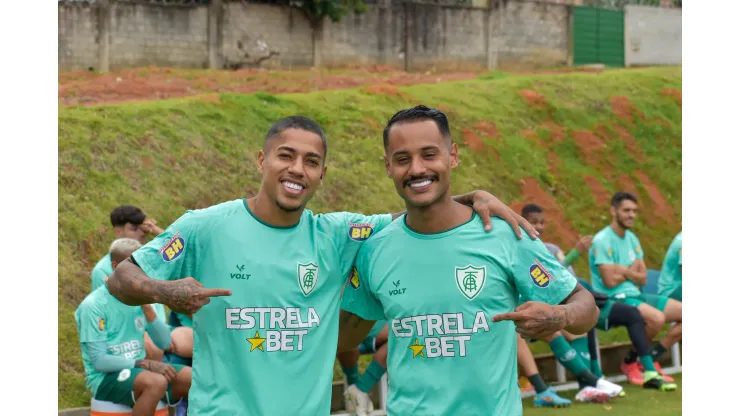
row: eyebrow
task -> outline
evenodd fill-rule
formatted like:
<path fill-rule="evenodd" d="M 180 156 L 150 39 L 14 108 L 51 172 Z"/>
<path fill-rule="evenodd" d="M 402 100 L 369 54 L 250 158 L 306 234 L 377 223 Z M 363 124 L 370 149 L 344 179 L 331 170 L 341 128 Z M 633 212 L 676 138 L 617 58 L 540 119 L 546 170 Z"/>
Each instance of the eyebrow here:
<path fill-rule="evenodd" d="M 284 151 L 288 152 L 292 154 L 296 154 L 298 152 L 293 148 L 292 148 L 288 146 L 281 145 L 283 146 L 279 146 L 276 150 L 280 151 Z M 315 157 L 321 159 L 323 158 L 320 154 L 313 152 L 307 152 L 307 157 Z"/>
<path fill-rule="evenodd" d="M 428 150 L 437 150 L 441 149 L 437 146 L 431 145 L 427 146 L 424 146 L 421 150 L 422 152 Z M 406 153 L 410 153 L 409 151 L 405 149 L 401 149 L 393 153 L 392 156 L 395 156 L 399 154 Z"/>

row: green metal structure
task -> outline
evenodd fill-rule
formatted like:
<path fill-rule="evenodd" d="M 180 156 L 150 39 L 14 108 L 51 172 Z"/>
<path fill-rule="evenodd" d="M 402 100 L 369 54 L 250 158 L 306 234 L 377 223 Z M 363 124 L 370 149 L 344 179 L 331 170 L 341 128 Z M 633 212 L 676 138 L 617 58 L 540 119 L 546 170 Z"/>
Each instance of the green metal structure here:
<path fill-rule="evenodd" d="M 573 24 L 573 65 L 602 64 L 611 67 L 625 67 L 624 19 L 624 12 L 620 11 L 587 7 L 574 7 Z"/>

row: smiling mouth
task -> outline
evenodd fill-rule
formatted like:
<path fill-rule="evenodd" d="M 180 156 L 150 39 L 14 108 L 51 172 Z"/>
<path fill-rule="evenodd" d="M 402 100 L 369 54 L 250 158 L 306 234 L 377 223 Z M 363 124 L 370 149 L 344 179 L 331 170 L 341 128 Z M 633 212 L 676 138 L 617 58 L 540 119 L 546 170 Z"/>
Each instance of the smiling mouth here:
<path fill-rule="evenodd" d="M 427 186 L 431 184 L 433 180 L 429 179 L 425 179 L 423 180 L 413 181 L 409 183 L 408 187 L 409 186 L 414 189 L 422 188 Z"/>
<path fill-rule="evenodd" d="M 281 183 L 283 187 L 286 191 L 287 192 L 291 194 L 300 194 L 305 188 L 304 186 L 295 182 L 287 180 L 283 180 L 285 181 L 281 181 Z"/>

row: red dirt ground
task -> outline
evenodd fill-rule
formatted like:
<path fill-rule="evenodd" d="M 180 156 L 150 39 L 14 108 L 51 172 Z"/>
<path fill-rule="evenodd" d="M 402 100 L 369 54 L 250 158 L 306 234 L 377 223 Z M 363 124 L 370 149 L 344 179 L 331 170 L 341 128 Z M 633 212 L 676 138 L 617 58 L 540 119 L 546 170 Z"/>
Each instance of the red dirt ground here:
<path fill-rule="evenodd" d="M 562 247 L 570 247 L 577 242 L 579 235 L 577 231 L 570 225 L 565 214 L 555 199 L 541 188 L 535 178 L 526 178 L 522 180 L 521 192 L 525 199 L 524 201 L 510 204 L 512 208 L 516 212 L 520 212 L 522 207 L 528 203 L 537 203 L 547 214 L 549 220 L 546 223 L 546 234 L 551 237 L 547 238 Z"/>
<path fill-rule="evenodd" d="M 540 139 L 536 132 L 532 130 L 530 130 L 524 129 L 526 130 L 521 130 L 520 134 L 522 137 L 534 140 L 538 140 Z"/>
<path fill-rule="evenodd" d="M 644 154 L 627 129 L 620 125 L 616 124 L 612 124 L 611 127 L 618 137 L 619 140 L 625 143 L 630 154 L 636 161 L 643 162 L 647 159 Z M 606 125 L 600 125 L 595 128 L 596 133 L 605 141 L 614 138 L 613 134 Z"/>
<path fill-rule="evenodd" d="M 147 101 L 213 93 L 248 93 L 261 92 L 277 94 L 353 88 L 382 84 L 397 86 L 403 86 L 472 79 L 486 72 L 463 71 L 434 73 L 406 72 L 387 66 L 371 65 L 350 67 L 333 70 L 280 71 L 263 69 L 219 70 L 183 69 L 149 67 L 118 70 L 104 74 L 85 72 L 61 72 L 58 77 L 58 99 L 62 105 L 89 105 L 133 101 Z M 583 68 L 562 68 L 546 70 L 508 70 L 509 74 L 559 74 L 573 72 L 598 73 L 601 69 Z M 530 98 L 538 102 L 540 95 L 533 92 Z"/>
<path fill-rule="evenodd" d="M 541 126 L 549 130 L 550 134 L 550 139 L 554 142 L 558 142 L 562 141 L 565 137 L 565 128 L 561 125 L 558 124 L 551 120 L 548 120 L 543 122 Z"/>
<path fill-rule="evenodd" d="M 645 115 L 635 108 L 628 98 L 623 96 L 610 97 L 610 103 L 613 110 L 617 117 L 625 121 L 631 125 L 633 122 L 635 116 L 639 117 L 641 120 L 645 120 Z"/>
<path fill-rule="evenodd" d="M 669 89 L 665 89 L 661 92 L 665 95 L 671 97 L 675 99 L 678 105 L 682 107 L 682 91 L 678 90 Z"/>
<path fill-rule="evenodd" d="M 675 212 L 669 203 L 665 199 L 657 187 L 644 172 L 638 170 L 634 173 L 645 189 L 652 204 L 652 212 L 656 217 L 665 218 L 675 215 Z"/>
<path fill-rule="evenodd" d="M 593 166 L 598 166 L 602 155 L 602 151 L 605 146 L 604 142 L 590 131 L 574 131 L 573 134 L 574 140 L 581 150 L 587 163 Z"/>
<path fill-rule="evenodd" d="M 586 183 L 590 188 L 598 207 L 605 207 L 609 205 L 611 196 L 610 194 L 604 187 L 599 180 L 591 176 L 585 176 L 584 179 Z"/>
<path fill-rule="evenodd" d="M 485 137 L 490 138 L 499 138 L 499 132 L 496 125 L 492 122 L 485 120 L 481 120 L 475 123 L 475 127 L 478 132 Z"/>
<path fill-rule="evenodd" d="M 86 72 L 60 73 L 58 83 L 58 97 L 63 105 L 90 105 L 115 102 L 156 100 L 217 92 L 252 93 L 257 92 L 276 93 L 289 93 L 352 88 L 375 85 L 401 86 L 471 79 L 477 77 L 480 73 L 466 72 L 433 74 L 429 73 L 409 73 L 378 66 L 364 69 L 334 71 L 318 70 L 296 71 L 276 71 L 257 69 L 245 69 L 236 71 L 216 70 L 198 70 L 159 68 L 154 67 L 134 69 L 124 69 L 105 74 L 97 74 Z M 388 87 L 384 86 L 378 90 L 385 93 L 392 92 Z"/>
<path fill-rule="evenodd" d="M 542 107 L 546 105 L 547 101 L 545 97 L 535 91 L 528 89 L 523 89 L 519 91 L 520 96 L 526 100 L 530 106 L 537 107 Z"/>
<path fill-rule="evenodd" d="M 471 129 L 463 129 L 462 134 L 466 145 L 471 148 L 474 152 L 478 152 L 484 150 L 486 146 L 482 139 Z"/>
<path fill-rule="evenodd" d="M 624 191 L 632 193 L 638 196 L 637 188 L 634 182 L 630 176 L 626 174 L 621 174 L 618 178 L 619 191 Z"/>

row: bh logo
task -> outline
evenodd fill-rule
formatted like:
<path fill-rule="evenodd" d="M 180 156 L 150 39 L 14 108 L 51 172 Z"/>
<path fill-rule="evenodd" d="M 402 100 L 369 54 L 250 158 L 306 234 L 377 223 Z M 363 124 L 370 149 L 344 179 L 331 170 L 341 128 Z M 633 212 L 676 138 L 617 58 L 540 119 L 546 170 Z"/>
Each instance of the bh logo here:
<path fill-rule="evenodd" d="M 349 236 L 352 240 L 359 241 L 364 241 L 368 239 L 372 235 L 374 228 L 374 224 L 367 224 L 349 223 L 350 227 L 349 232 Z"/>
<path fill-rule="evenodd" d="M 181 255 L 184 250 L 184 239 L 180 237 L 178 231 L 168 242 L 158 251 L 164 261 L 169 262 L 175 259 Z"/>

